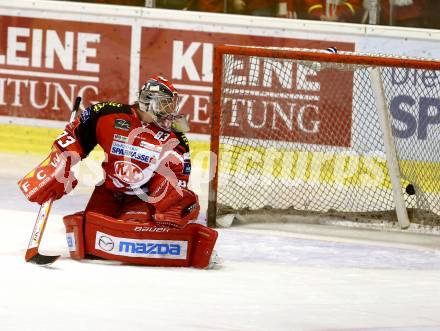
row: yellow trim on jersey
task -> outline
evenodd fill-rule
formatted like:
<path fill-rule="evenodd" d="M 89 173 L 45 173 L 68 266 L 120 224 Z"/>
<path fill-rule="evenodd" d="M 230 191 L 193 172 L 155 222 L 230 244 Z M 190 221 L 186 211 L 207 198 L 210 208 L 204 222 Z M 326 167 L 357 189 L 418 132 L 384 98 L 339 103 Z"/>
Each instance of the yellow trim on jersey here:
<path fill-rule="evenodd" d="M 323 5 L 322 7 L 322 4 L 316 4 L 318 5 L 314 5 L 310 7 L 309 6 L 308 13 L 309 15 L 313 10 L 318 9 L 322 9 Z"/>
<path fill-rule="evenodd" d="M 345 5 L 349 8 L 353 15 L 355 15 L 355 10 L 353 6 L 353 5 L 347 2 L 345 2 L 344 5 Z"/>

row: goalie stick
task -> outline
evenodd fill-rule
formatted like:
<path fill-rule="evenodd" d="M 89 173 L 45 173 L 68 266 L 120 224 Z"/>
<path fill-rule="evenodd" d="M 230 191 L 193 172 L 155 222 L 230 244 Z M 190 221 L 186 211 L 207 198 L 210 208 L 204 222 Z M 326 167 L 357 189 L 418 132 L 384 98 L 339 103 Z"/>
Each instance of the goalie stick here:
<path fill-rule="evenodd" d="M 53 256 L 40 254 L 38 250 L 44 231 L 49 214 L 53 203 L 53 199 L 51 198 L 43 203 L 40 208 L 26 252 L 25 257 L 25 261 L 38 265 L 47 266 L 55 262 L 60 256 L 60 255 Z M 72 123 L 76 117 L 77 112 L 81 101 L 81 97 L 77 97 L 75 101 L 70 120 Z"/>

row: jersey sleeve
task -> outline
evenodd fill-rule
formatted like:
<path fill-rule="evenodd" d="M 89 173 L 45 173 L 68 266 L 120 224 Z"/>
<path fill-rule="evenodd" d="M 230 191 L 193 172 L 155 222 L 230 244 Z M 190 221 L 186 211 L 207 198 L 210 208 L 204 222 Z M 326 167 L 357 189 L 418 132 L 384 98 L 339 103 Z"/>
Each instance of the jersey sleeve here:
<path fill-rule="evenodd" d="M 82 111 L 79 118 L 71 124 L 67 124 L 65 132 L 72 137 L 72 141 L 75 140 L 76 142 L 71 144 L 71 148 L 65 148 L 65 150 L 71 150 L 74 148 L 79 151 L 81 158 L 85 158 L 94 149 L 98 142 L 97 139 L 97 130 L 99 119 L 107 115 L 115 113 L 131 113 L 129 106 L 110 102 L 104 102 L 95 104 L 87 108 Z"/>
<path fill-rule="evenodd" d="M 85 157 L 93 150 L 97 143 L 96 134 L 96 128 L 98 119 L 100 114 L 94 110 L 97 105 L 93 105 L 85 109 L 81 114 L 79 123 L 75 131 L 78 140 L 84 151 Z"/>
<path fill-rule="evenodd" d="M 180 132 L 175 132 L 176 136 L 180 143 L 175 147 L 176 152 L 182 157 L 182 163 L 180 167 L 176 167 L 176 169 L 173 169 L 175 174 L 178 179 L 182 181 L 181 183 L 182 187 L 186 188 L 191 172 L 191 168 L 190 149 L 189 142 L 187 138 L 184 133 Z"/>

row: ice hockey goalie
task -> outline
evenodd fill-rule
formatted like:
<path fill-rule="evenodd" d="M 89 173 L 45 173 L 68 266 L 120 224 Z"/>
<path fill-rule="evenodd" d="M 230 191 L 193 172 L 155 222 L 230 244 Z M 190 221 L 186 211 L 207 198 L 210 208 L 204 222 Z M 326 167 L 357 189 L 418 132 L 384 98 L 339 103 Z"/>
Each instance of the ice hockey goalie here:
<path fill-rule="evenodd" d="M 104 182 L 97 185 L 84 211 L 64 217 L 70 256 L 75 259 L 95 257 L 135 264 L 158 266 L 177 266 L 203 268 L 211 267 L 216 261 L 213 250 L 217 237 L 216 231 L 195 222 L 200 209 L 197 195 L 187 187 L 191 167 L 188 141 L 184 133 L 187 129 L 186 119 L 178 113 L 178 94 L 172 84 L 162 77 L 153 75 L 138 92 L 138 101 L 132 105 L 107 102 L 95 104 L 83 110 L 75 121 L 67 125 L 63 134 L 55 140 L 50 155 L 19 182 L 19 186 L 29 201 L 41 204 L 50 198 L 58 199 L 72 190 L 77 182 L 70 167 L 83 159 L 98 145 L 103 148 L 106 158 L 102 165 L 105 175 Z"/>

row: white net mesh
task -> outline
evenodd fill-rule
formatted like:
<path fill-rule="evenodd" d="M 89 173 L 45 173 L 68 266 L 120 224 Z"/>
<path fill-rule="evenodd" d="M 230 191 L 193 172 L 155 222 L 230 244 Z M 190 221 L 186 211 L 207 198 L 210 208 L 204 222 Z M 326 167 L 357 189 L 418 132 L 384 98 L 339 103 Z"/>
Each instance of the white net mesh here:
<path fill-rule="evenodd" d="M 337 62 L 331 63 L 270 57 L 259 57 L 257 47 L 253 56 L 224 54 L 221 88 L 221 108 L 219 112 L 219 127 L 218 184 L 216 194 L 216 214 L 228 213 L 247 214 L 255 210 L 312 213 L 366 213 L 378 215 L 382 211 L 392 211 L 395 207 L 385 154 L 383 138 L 369 73 L 373 67 L 379 68 L 400 168 L 401 187 L 412 222 L 438 222 L 440 211 L 440 185 L 439 181 L 440 159 L 440 94 L 439 71 Z"/>

